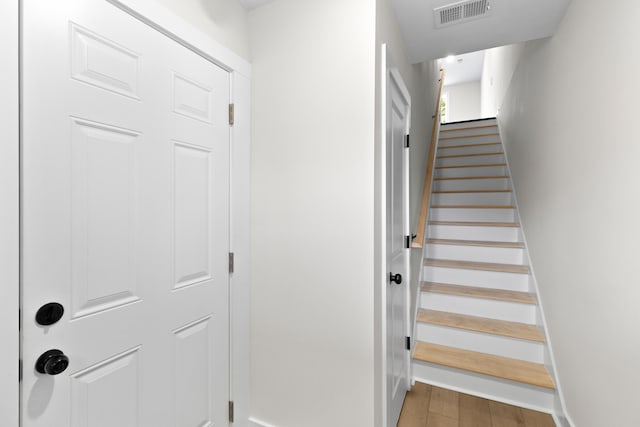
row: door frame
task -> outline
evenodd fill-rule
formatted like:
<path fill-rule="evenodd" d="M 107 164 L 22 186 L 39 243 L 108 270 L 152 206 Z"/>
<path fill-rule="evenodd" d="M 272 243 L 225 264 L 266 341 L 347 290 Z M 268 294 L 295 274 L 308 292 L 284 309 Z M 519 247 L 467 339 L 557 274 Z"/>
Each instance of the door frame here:
<path fill-rule="evenodd" d="M 387 379 L 387 350 L 386 339 L 387 329 L 386 316 L 387 302 L 386 293 L 388 284 L 387 249 L 386 245 L 387 225 L 386 205 L 387 201 L 386 185 L 387 175 L 387 135 L 388 77 L 392 78 L 408 102 L 408 112 L 405 125 L 405 134 L 409 134 L 411 119 L 411 98 L 410 93 L 399 71 L 392 58 L 385 42 L 381 45 L 380 60 L 380 103 L 378 107 L 380 112 L 379 130 L 380 136 L 377 149 L 379 174 L 377 184 L 377 200 L 376 207 L 378 220 L 376 237 L 377 247 L 375 258 L 377 262 L 376 287 L 377 300 L 375 317 L 376 333 L 376 365 L 377 377 L 375 383 L 379 386 L 376 400 L 379 406 L 378 415 L 381 427 L 392 427 L 387 425 L 388 410 L 387 391 L 389 385 Z M 410 227 L 409 216 L 409 153 L 406 149 L 403 156 L 403 188 L 405 208 L 405 215 L 403 228 L 409 234 Z M 405 290 L 405 303 L 407 309 L 405 319 L 405 330 L 406 336 L 411 336 L 410 313 L 410 248 L 405 259 L 406 285 Z M 411 381 L 411 373 L 410 352 L 407 352 L 407 379 L 409 388 Z"/>
<path fill-rule="evenodd" d="M 250 93 L 251 65 L 247 61 L 152 0 L 104 0 L 121 9 L 224 69 L 230 73 L 230 99 L 235 105 L 235 119 L 230 135 L 230 249 L 235 255 L 235 268 L 229 279 L 230 339 L 230 400 L 234 400 L 234 425 L 246 425 L 249 417 L 250 327 Z M 3 344 L 0 360 L 1 366 L 16 366 L 19 357 L 20 337 L 18 326 L 20 299 L 19 258 L 20 252 L 19 229 L 20 142 L 19 99 L 20 58 L 19 45 L 20 16 L 20 0 L 0 2 L 0 52 L 4 58 L 0 71 L 0 91 L 8 96 L 0 97 L 0 112 L 3 116 L 3 137 L 0 141 L 0 249 L 0 280 L 2 284 L 0 303 L 0 340 Z M 3 370 L 0 376 L 0 417 L 5 427 L 19 427 L 19 393 L 18 370 Z"/>

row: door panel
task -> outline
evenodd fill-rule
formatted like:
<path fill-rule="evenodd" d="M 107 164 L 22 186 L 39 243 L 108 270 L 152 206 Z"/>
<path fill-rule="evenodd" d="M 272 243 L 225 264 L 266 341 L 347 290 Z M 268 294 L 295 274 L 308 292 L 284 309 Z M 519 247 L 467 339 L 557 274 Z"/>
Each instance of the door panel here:
<path fill-rule="evenodd" d="M 387 260 L 389 272 L 402 275 L 402 282 L 398 284 L 390 281 L 387 287 L 387 316 L 386 320 L 387 336 L 387 375 L 388 427 L 396 426 L 409 382 L 409 356 L 405 344 L 408 326 L 408 304 L 407 300 L 409 281 L 409 259 L 404 237 L 409 235 L 408 206 L 407 156 L 405 145 L 405 137 L 408 125 L 409 104 L 393 75 L 388 72 L 387 87 L 387 212 Z"/>
<path fill-rule="evenodd" d="M 229 126 L 226 119 L 230 92 L 228 73 L 103 0 L 24 1 L 23 26 L 23 205 L 23 349 L 22 426 L 122 427 L 228 425 L 229 365 L 228 283 L 229 209 Z M 59 375 L 40 374 L 33 368 L 39 356 L 49 349 L 61 349 L 69 358 L 69 367 Z M 33 321 L 38 308 L 51 300 L 63 304 L 66 313 L 58 323 L 44 327 Z"/>

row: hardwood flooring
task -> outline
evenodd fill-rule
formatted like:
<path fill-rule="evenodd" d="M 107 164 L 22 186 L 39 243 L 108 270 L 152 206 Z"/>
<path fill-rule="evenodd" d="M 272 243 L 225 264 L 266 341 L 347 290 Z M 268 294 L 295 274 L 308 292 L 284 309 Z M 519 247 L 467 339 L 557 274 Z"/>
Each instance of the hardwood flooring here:
<path fill-rule="evenodd" d="M 550 415 L 469 395 L 417 382 L 414 387 L 406 396 L 397 427 L 555 427 L 555 423 Z"/>

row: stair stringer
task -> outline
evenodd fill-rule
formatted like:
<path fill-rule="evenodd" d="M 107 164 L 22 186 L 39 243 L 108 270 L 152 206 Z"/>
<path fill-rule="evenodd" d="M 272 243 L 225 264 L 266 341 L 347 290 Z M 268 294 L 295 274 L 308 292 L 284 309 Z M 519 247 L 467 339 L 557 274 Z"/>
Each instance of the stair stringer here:
<path fill-rule="evenodd" d="M 518 203 L 517 191 L 513 179 L 507 149 L 506 139 L 501 128 L 498 116 L 497 120 L 499 137 L 503 148 L 508 174 L 513 196 L 513 202 L 516 208 L 516 216 L 520 226 L 521 238 L 526 248 L 525 253 L 530 270 L 530 276 L 531 286 L 538 298 L 538 324 L 543 330 L 546 340 L 544 363 L 551 375 L 556 385 L 556 392 L 553 400 L 552 415 L 557 426 L 564 427 L 573 427 L 575 425 L 566 412 L 566 406 L 562 389 L 559 379 L 553 351 L 553 347 L 549 333 L 544 312 L 544 307 L 537 281 L 535 271 L 528 247 L 526 235 Z"/>
<path fill-rule="evenodd" d="M 552 414 L 558 421 L 563 419 L 557 417 L 559 400 L 557 391 L 553 390 L 471 372 L 425 362 L 412 360 L 412 381 L 418 381 L 498 401 Z M 548 344 L 548 335 L 542 308 L 539 301 L 536 307 L 536 322 L 542 329 L 547 340 L 544 351 L 544 364 L 557 385 L 557 378 L 551 350 Z M 519 222 L 520 218 L 516 196 L 504 142 L 498 126 L 498 131 L 502 149 L 504 153 L 509 186 L 513 191 L 514 221 Z M 416 299 L 413 329 L 413 343 L 419 338 L 418 331 L 417 313 L 421 306 L 420 301 L 422 293 L 419 286 L 416 293 Z M 531 267 L 531 263 L 524 234 L 521 226 L 518 233 L 525 247 L 523 263 Z M 532 269 L 529 276 L 529 289 L 539 295 L 538 289 Z M 426 267 L 420 270 L 420 283 L 424 282 Z M 426 239 L 430 238 L 430 228 L 427 227 Z M 423 255 L 427 254 L 426 243 L 423 247 Z M 431 189 L 432 195 L 435 187 L 435 183 Z M 559 413 L 564 415 L 564 410 Z M 430 212 L 429 218 L 433 217 Z"/>

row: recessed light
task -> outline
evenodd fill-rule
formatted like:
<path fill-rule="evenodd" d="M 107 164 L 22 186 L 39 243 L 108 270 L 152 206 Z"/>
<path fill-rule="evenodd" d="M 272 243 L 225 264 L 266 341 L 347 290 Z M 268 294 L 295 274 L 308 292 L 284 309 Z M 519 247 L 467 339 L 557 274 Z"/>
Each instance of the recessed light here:
<path fill-rule="evenodd" d="M 446 57 L 447 64 L 448 63 L 453 63 L 455 61 L 455 57 L 454 55 L 450 55 Z"/>

